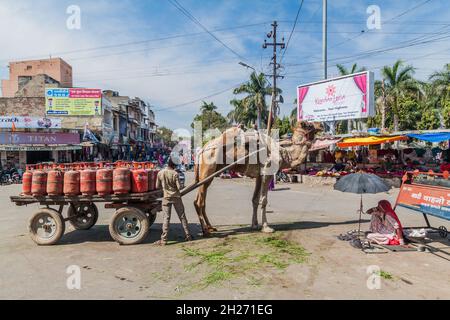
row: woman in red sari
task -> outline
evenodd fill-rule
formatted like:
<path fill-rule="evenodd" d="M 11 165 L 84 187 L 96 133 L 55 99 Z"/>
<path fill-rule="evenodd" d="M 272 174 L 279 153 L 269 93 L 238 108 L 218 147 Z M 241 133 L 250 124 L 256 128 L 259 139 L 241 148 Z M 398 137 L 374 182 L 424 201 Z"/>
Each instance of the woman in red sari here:
<path fill-rule="evenodd" d="M 367 239 L 371 241 L 379 244 L 396 245 L 404 245 L 403 233 L 403 229 L 401 223 L 391 205 L 389 201 L 383 200 L 379 202 L 377 207 L 370 209 L 367 213 L 372 215 L 370 228 L 370 232 L 372 232 L 367 235 Z"/>

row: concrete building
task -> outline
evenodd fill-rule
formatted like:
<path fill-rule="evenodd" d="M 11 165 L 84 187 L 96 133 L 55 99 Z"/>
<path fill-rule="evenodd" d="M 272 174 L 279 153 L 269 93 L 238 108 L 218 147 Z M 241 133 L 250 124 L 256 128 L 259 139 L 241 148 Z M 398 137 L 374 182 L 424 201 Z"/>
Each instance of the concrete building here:
<path fill-rule="evenodd" d="M 14 97 L 24 82 L 29 81 L 35 76 L 42 75 L 46 75 L 59 83 L 61 87 L 71 88 L 73 86 L 72 67 L 66 62 L 60 58 L 54 58 L 52 59 L 36 60 L 12 62 L 9 63 L 9 80 L 2 80 L 2 97 Z"/>

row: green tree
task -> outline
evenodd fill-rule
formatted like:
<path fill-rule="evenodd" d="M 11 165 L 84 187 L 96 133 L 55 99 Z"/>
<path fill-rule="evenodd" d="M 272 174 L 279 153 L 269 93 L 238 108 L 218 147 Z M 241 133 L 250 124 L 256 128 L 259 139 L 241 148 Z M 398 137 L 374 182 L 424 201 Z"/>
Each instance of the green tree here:
<path fill-rule="evenodd" d="M 169 147 L 174 147 L 176 144 L 176 142 L 172 141 L 173 130 L 163 126 L 164 127 L 159 127 L 157 131 L 157 135 L 161 138 L 165 145 Z"/>
<path fill-rule="evenodd" d="M 220 114 L 217 110 L 217 106 L 212 102 L 207 104 L 204 100 L 203 103 L 200 107 L 200 113 L 194 117 L 194 122 L 198 122 L 198 121 L 202 122 L 202 133 L 209 129 L 217 129 L 221 131 L 225 130 L 228 124 L 227 119 Z M 191 127 L 194 128 L 194 123 L 192 123 Z"/>
<path fill-rule="evenodd" d="M 413 77 L 414 69 L 411 65 L 405 66 L 401 60 L 397 60 L 392 67 L 386 66 L 382 68 L 381 73 L 384 79 L 385 83 L 385 89 L 387 97 L 387 101 L 393 114 L 393 123 L 394 131 L 399 131 L 399 121 L 400 107 L 399 102 L 400 98 L 409 93 L 417 90 L 417 86 L 416 82 Z"/>
<path fill-rule="evenodd" d="M 360 72 L 366 71 L 366 68 L 364 67 L 359 68 L 357 64 L 358 63 L 354 63 L 351 68 L 352 69 L 348 69 L 344 66 L 340 64 L 337 64 L 336 66 L 338 70 L 340 75 L 342 75 L 342 76 Z"/>
<path fill-rule="evenodd" d="M 233 110 L 228 113 L 227 117 L 231 124 L 241 124 L 247 127 L 250 127 L 257 122 L 258 117 L 257 110 L 249 108 L 247 108 L 243 100 L 234 99 L 229 102 L 234 107 Z"/>
<path fill-rule="evenodd" d="M 283 119 L 277 118 L 275 121 L 273 128 L 279 130 L 279 136 L 281 137 L 289 133 L 292 133 L 291 124 L 290 118 L 286 116 L 282 118 Z"/>
<path fill-rule="evenodd" d="M 435 72 L 429 77 L 429 79 L 438 99 L 438 107 L 441 111 L 440 113 L 446 126 L 448 127 L 447 120 L 445 120 L 449 118 L 448 111 L 446 108 L 450 103 L 450 64 L 446 64 L 443 70 Z"/>
<path fill-rule="evenodd" d="M 271 96 L 273 91 L 272 87 L 268 84 L 263 73 L 257 74 L 254 71 L 250 76 L 250 80 L 234 90 L 234 94 L 238 95 L 245 94 L 246 96 L 241 100 L 240 100 L 242 104 L 237 104 L 242 108 L 247 111 L 244 114 L 250 117 L 255 113 L 257 114 L 257 120 L 258 128 L 262 128 L 262 122 L 267 122 L 269 112 L 268 111 L 268 107 L 266 101 L 266 96 Z M 282 93 L 280 89 L 277 89 L 278 93 Z M 248 122 L 249 119 L 245 119 L 247 120 L 243 122 Z M 236 108 L 236 105 L 233 106 Z"/>

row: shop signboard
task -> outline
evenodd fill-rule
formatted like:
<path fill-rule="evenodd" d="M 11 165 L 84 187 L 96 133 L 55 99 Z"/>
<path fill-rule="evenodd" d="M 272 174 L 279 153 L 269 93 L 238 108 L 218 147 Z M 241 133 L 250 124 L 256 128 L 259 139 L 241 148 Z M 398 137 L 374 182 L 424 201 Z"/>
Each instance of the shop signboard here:
<path fill-rule="evenodd" d="M 0 145 L 53 145 L 76 144 L 80 144 L 80 135 L 76 133 L 51 133 L 29 132 L 0 132 Z"/>
<path fill-rule="evenodd" d="M 42 118 L 38 117 L 16 116 L 0 116 L 0 129 L 11 129 L 14 123 L 15 129 L 61 129 L 61 124 L 62 122 L 60 118 Z"/>
<path fill-rule="evenodd" d="M 317 122 L 322 122 L 342 120 L 366 118 L 375 115 L 374 98 L 374 76 L 372 72 L 363 72 L 299 86 L 297 89 L 298 113 L 298 120 Z"/>
<path fill-rule="evenodd" d="M 48 88 L 45 90 L 46 110 L 46 114 L 53 116 L 98 116 L 102 115 L 102 91 L 99 89 L 66 88 Z"/>
<path fill-rule="evenodd" d="M 450 189 L 436 187 L 423 185 L 411 184 L 403 184 L 397 199 L 397 205 L 442 218 L 450 220 Z"/>

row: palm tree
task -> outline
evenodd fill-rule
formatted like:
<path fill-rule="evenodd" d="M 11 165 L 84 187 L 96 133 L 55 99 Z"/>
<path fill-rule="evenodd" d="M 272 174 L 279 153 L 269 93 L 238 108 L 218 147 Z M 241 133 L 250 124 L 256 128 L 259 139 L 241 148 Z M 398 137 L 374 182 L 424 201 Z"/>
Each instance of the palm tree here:
<path fill-rule="evenodd" d="M 257 75 L 254 71 L 250 76 L 250 80 L 234 90 L 234 94 L 238 95 L 241 94 L 247 94 L 241 101 L 245 110 L 247 110 L 248 115 L 256 111 L 257 115 L 258 128 L 261 128 L 261 122 L 267 120 L 268 114 L 268 108 L 266 102 L 266 97 L 272 95 L 272 87 L 268 85 L 266 80 L 264 74 L 261 73 Z M 281 89 L 277 89 L 278 93 L 281 93 Z"/>
<path fill-rule="evenodd" d="M 435 91 L 440 98 L 441 109 L 445 106 L 445 102 L 447 101 L 449 97 L 450 87 L 450 64 L 446 64 L 443 71 L 438 71 L 433 73 L 429 78 L 430 81 L 432 81 L 432 85 L 435 89 Z"/>
<path fill-rule="evenodd" d="M 359 68 L 358 67 L 357 63 L 354 63 L 349 71 L 344 65 L 338 64 L 336 66 L 338 70 L 340 75 L 342 76 L 360 72 L 366 71 L 366 69 L 365 67 Z"/>
<path fill-rule="evenodd" d="M 211 112 L 217 110 L 217 106 L 215 106 L 214 102 L 206 103 L 208 102 L 202 101 L 203 104 L 201 105 L 200 109 L 201 113 Z"/>
<path fill-rule="evenodd" d="M 211 126 L 211 124 L 212 118 L 217 109 L 217 106 L 215 106 L 214 102 L 206 103 L 208 102 L 202 101 L 202 105 L 200 107 L 200 111 L 202 115 L 207 118 L 208 124 L 208 128 L 212 127 Z"/>
<path fill-rule="evenodd" d="M 386 66 L 382 68 L 381 73 L 384 79 L 385 83 L 385 89 L 387 96 L 391 99 L 388 99 L 394 118 L 394 131 L 398 131 L 399 127 L 399 98 L 404 96 L 405 94 L 413 91 L 417 91 L 417 84 L 413 77 L 414 71 L 415 69 L 409 65 L 405 66 L 401 60 L 397 60 L 392 67 Z"/>
<path fill-rule="evenodd" d="M 360 72 L 366 71 L 366 68 L 364 67 L 359 68 L 357 64 L 358 63 L 354 63 L 349 71 L 344 65 L 338 64 L 336 66 L 338 70 L 340 75 L 343 76 L 352 74 Z M 353 120 L 349 119 L 351 120 L 345 120 L 340 122 L 340 127 L 346 127 L 349 133 L 350 132 L 351 132 L 353 128 Z"/>
<path fill-rule="evenodd" d="M 243 100 L 234 99 L 229 102 L 235 108 L 228 113 L 227 117 L 231 124 L 241 124 L 247 127 L 251 127 L 258 119 L 257 110 L 247 108 Z"/>

